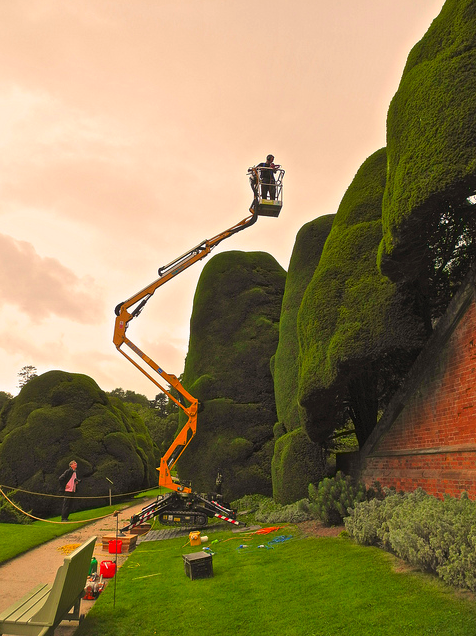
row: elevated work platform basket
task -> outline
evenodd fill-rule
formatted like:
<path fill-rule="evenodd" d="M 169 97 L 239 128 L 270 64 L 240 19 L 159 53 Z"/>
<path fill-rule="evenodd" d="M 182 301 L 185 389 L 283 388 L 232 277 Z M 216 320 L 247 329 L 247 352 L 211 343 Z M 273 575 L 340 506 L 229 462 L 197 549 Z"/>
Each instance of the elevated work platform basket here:
<path fill-rule="evenodd" d="M 258 198 L 257 209 L 257 214 L 261 216 L 278 217 L 281 211 L 282 205 L 282 201 Z"/>
<path fill-rule="evenodd" d="M 267 168 L 260 165 L 249 168 L 248 172 L 250 183 L 254 196 L 254 200 L 251 208 L 260 216 L 279 217 L 283 203 L 283 179 L 285 171 L 281 167 Z"/>

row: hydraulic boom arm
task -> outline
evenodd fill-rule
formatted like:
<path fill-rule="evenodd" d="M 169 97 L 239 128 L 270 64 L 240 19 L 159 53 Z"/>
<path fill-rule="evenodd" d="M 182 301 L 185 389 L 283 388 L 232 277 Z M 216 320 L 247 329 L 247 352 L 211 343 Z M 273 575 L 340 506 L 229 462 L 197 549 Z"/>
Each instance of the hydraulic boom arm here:
<path fill-rule="evenodd" d="M 131 320 L 137 317 L 157 289 L 198 261 L 206 257 L 221 241 L 254 224 L 257 220 L 258 212 L 255 200 L 250 209 L 250 215 L 237 224 L 208 240 L 202 242 L 184 254 L 158 270 L 159 278 L 127 300 L 119 304 L 115 309 L 116 316 L 113 341 L 117 349 L 136 367 L 144 374 L 181 409 L 187 416 L 187 422 L 161 460 L 159 471 L 159 485 L 178 492 L 191 493 L 191 488 L 187 485 L 181 484 L 179 480 L 171 475 L 171 470 L 195 434 L 199 407 L 199 401 L 187 392 L 175 375 L 169 374 L 136 346 L 125 334 Z M 179 401 L 145 369 L 146 365 L 179 393 Z M 121 348 L 125 345 L 141 359 L 139 363 Z"/>

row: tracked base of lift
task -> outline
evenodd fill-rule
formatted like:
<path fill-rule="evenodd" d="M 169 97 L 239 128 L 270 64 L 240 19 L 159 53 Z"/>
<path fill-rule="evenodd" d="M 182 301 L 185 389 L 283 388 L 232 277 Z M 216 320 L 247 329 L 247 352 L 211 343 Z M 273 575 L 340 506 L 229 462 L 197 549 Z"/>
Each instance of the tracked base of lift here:
<path fill-rule="evenodd" d="M 225 505 L 217 501 L 220 496 L 213 494 L 181 493 L 172 492 L 158 496 L 156 501 L 146 506 L 137 514 L 131 517 L 130 522 L 121 529 L 121 533 L 129 532 L 133 528 L 146 522 L 152 518 L 158 516 L 159 522 L 168 526 L 179 526 L 202 527 L 208 524 L 208 518 L 215 517 L 236 526 L 244 526 L 244 524 L 235 519 L 236 512 L 232 510 Z"/>
<path fill-rule="evenodd" d="M 263 199 L 259 198 L 256 205 L 257 214 L 260 216 L 278 217 L 281 211 L 282 206 L 282 202 L 278 200 L 273 200 Z"/>

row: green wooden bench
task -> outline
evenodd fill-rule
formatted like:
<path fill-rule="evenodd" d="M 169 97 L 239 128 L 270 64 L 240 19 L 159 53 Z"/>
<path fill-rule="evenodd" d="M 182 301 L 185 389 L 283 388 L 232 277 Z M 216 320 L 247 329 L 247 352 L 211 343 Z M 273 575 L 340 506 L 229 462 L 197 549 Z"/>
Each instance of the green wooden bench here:
<path fill-rule="evenodd" d="M 70 620 L 80 620 L 80 605 L 89 570 L 95 544 L 95 535 L 65 558 L 63 564 L 58 570 L 53 584 L 40 584 L 28 593 L 16 603 L 0 613 L 0 634 L 17 635 L 54 635 L 54 630 L 63 619 Z"/>

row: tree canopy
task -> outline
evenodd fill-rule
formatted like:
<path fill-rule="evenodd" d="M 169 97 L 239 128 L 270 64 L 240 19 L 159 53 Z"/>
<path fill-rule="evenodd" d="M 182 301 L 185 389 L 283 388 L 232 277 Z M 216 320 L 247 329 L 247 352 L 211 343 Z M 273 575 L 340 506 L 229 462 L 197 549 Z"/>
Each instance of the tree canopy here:
<path fill-rule="evenodd" d="M 447 0 L 425 35 L 410 52 L 399 87 L 390 105 L 387 121 L 387 143 L 388 161 L 387 180 L 383 201 L 383 236 L 379 252 L 379 261 L 382 271 L 394 280 L 407 279 L 420 280 L 422 303 L 431 303 L 425 298 L 448 293 L 447 288 L 459 283 L 467 270 L 468 263 L 455 258 L 455 253 L 471 250 L 475 257 L 474 237 L 476 233 L 475 213 L 467 198 L 476 193 L 476 6 L 473 0 Z M 431 307 L 428 311 L 427 324 L 431 329 Z"/>
<path fill-rule="evenodd" d="M 250 493 L 271 494 L 271 460 L 273 448 L 273 428 L 276 418 L 273 385 L 270 369 L 270 359 L 274 355 L 278 340 L 279 319 L 286 273 L 271 255 L 261 252 L 229 251 L 214 256 L 203 269 L 195 294 L 190 327 L 190 342 L 185 366 L 183 383 L 189 392 L 203 403 L 205 409 L 199 414 L 197 433 L 178 463 L 181 479 L 191 480 L 194 490 L 205 491 L 214 487 L 217 470 L 222 470 L 225 496 L 231 499 Z"/>
<path fill-rule="evenodd" d="M 23 387 L 18 396 L 7 403 L 0 414 L 0 482 L 11 487 L 21 487 L 29 491 L 59 495 L 58 476 L 65 471 L 71 459 L 76 459 L 81 477 L 81 487 L 78 495 L 87 496 L 107 495 L 108 491 L 107 477 L 114 482 L 114 493 L 125 493 L 150 486 L 156 482 L 155 460 L 152 440 L 141 418 L 117 398 L 109 398 L 89 376 L 54 370 L 33 378 Z M 19 491 L 15 497 L 22 505 L 38 514 L 51 514 L 58 511 L 60 499 L 29 495 Z M 90 506 L 92 501 L 85 500 L 82 504 L 83 508 Z"/>
<path fill-rule="evenodd" d="M 297 321 L 298 311 L 306 288 L 313 276 L 335 215 L 324 215 L 304 225 L 298 232 L 294 246 L 287 275 L 279 326 L 279 343 L 272 364 L 277 414 L 280 427 L 275 427 L 274 431 L 280 433 L 275 442 L 272 464 L 273 498 L 284 505 L 308 496 L 308 483 L 317 482 L 322 477 L 323 465 L 322 450 L 311 441 L 301 426 L 297 396 L 298 388 L 298 372 L 299 346 L 297 330 Z"/>
<path fill-rule="evenodd" d="M 299 345 L 297 330 L 297 318 L 300 305 L 306 289 L 313 276 L 320 259 L 323 247 L 331 229 L 335 214 L 321 216 L 303 226 L 298 232 L 291 257 L 287 276 L 281 311 L 279 327 L 279 341 L 273 363 L 273 373 L 278 421 L 282 423 L 287 432 L 302 426 L 299 418 L 297 397 Z"/>
<path fill-rule="evenodd" d="M 22 368 L 18 373 L 18 380 L 19 378 L 18 386 L 20 389 L 25 385 L 33 378 L 37 377 L 37 370 L 35 366 L 31 365 L 27 365 Z"/>
<path fill-rule="evenodd" d="M 342 423 L 344 413 L 349 413 L 353 418 L 359 443 L 363 443 L 376 423 L 379 406 L 378 397 L 385 395 L 387 382 L 393 380 L 399 365 L 391 365 L 392 359 L 406 367 L 406 352 L 415 350 L 422 345 L 421 322 L 416 318 L 406 290 L 397 286 L 379 273 L 376 263 L 377 250 L 382 237 L 381 214 L 382 197 L 386 181 L 386 150 L 382 149 L 373 154 L 363 163 L 343 197 L 314 275 L 305 292 L 298 316 L 298 332 L 300 341 L 299 400 L 304 428 L 313 441 L 324 441 L 329 433 Z"/>

